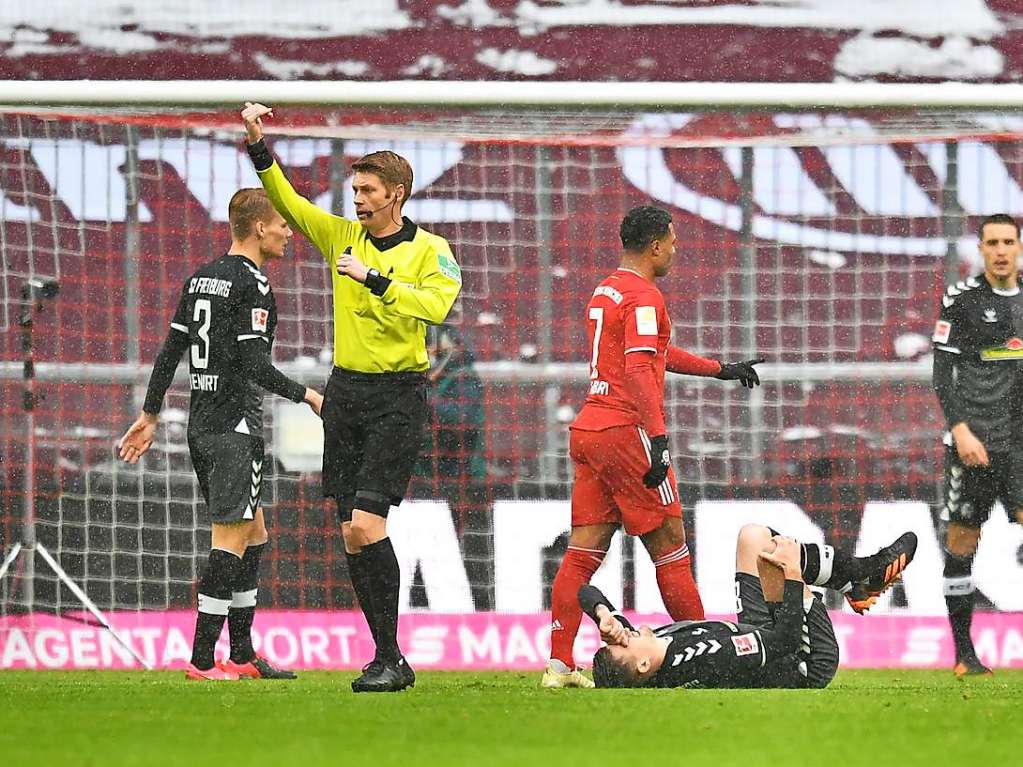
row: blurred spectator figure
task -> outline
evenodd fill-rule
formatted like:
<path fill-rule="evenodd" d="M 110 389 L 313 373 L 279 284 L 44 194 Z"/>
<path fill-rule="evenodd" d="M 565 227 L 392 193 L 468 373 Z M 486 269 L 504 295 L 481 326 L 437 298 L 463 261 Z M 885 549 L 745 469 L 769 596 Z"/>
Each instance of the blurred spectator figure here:
<path fill-rule="evenodd" d="M 431 355 L 430 378 L 434 420 L 433 442 L 435 467 L 433 474 L 442 483 L 456 483 L 461 486 L 473 481 L 482 482 L 486 479 L 486 466 L 484 456 L 484 394 L 482 382 L 474 367 L 475 358 L 459 331 L 450 326 L 443 325 L 429 328 L 428 349 Z"/>
<path fill-rule="evenodd" d="M 419 477 L 420 494 L 448 501 L 461 542 L 476 609 L 483 610 L 493 609 L 493 580 L 492 527 L 485 455 L 484 385 L 474 367 L 475 357 L 459 330 L 449 325 L 428 327 L 427 347 L 431 357 L 430 379 L 433 428 L 428 432 L 416 473 Z"/>

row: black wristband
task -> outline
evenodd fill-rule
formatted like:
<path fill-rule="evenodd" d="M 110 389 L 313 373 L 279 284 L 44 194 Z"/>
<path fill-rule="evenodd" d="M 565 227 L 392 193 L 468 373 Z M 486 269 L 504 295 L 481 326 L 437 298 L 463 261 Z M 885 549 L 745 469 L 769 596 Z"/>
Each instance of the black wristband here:
<path fill-rule="evenodd" d="M 247 144 L 247 151 L 252 161 L 256 171 L 264 171 L 268 169 L 273 165 L 274 159 L 264 139 L 260 137 L 260 140 L 253 144 Z"/>
<path fill-rule="evenodd" d="M 372 293 L 377 296 L 383 296 L 387 290 L 391 283 L 390 278 L 382 276 L 376 268 L 369 268 L 365 280 L 364 285 Z"/>

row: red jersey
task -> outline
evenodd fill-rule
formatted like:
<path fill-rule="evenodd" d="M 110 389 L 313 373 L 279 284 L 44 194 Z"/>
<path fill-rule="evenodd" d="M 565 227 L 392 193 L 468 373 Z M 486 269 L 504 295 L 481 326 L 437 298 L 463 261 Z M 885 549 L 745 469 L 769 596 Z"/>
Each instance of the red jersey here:
<path fill-rule="evenodd" d="M 655 285 L 631 269 L 619 268 L 597 286 L 586 308 L 587 325 L 590 353 L 589 371 L 590 384 L 589 393 L 571 428 L 586 431 L 600 431 L 617 426 L 642 424 L 640 414 L 626 386 L 626 356 L 633 353 L 654 354 L 653 364 L 662 420 L 664 415 L 663 395 L 667 350 L 672 330 L 662 293 Z"/>

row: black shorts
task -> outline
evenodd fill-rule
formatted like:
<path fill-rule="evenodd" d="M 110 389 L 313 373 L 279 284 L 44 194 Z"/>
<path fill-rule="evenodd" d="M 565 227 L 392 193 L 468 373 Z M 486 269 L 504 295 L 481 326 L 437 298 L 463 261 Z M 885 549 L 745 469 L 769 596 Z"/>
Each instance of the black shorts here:
<path fill-rule="evenodd" d="M 387 517 L 388 505 L 398 505 L 404 497 L 422 446 L 423 430 L 428 418 L 427 381 L 424 373 L 360 373 L 334 368 L 326 387 L 321 415 L 324 429 L 323 495 L 337 499 L 340 521 L 350 521 L 357 494 L 372 494 L 378 503 L 365 510 Z M 365 506 L 363 495 L 360 499 L 360 509 Z"/>
<path fill-rule="evenodd" d="M 945 452 L 944 489 L 944 507 L 942 517 L 961 526 L 979 528 L 986 522 L 996 499 L 1001 502 L 1010 521 L 1016 522 L 1016 511 L 1023 509 L 1023 451 L 989 453 L 989 465 L 984 467 L 968 467 L 963 464 L 955 447 L 948 446 Z"/>
<path fill-rule="evenodd" d="M 264 443 L 262 439 L 237 433 L 189 435 L 188 442 L 193 467 L 209 511 L 212 523 L 228 523 L 252 520 L 260 503 L 264 454 Z"/>
<path fill-rule="evenodd" d="M 809 610 L 804 612 L 801 646 L 797 652 L 774 661 L 763 669 L 760 686 L 787 688 L 822 688 L 827 686 L 836 674 L 839 660 L 839 647 L 827 610 L 819 598 L 815 596 Z M 757 626 L 766 626 L 772 622 L 772 617 L 764 596 L 759 578 L 747 573 L 736 573 L 735 579 L 737 622 Z"/>

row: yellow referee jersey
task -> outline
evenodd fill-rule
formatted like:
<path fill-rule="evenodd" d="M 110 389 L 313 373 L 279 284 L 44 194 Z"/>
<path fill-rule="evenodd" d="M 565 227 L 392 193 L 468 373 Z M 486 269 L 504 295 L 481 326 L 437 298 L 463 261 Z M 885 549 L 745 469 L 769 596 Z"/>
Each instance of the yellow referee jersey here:
<path fill-rule="evenodd" d="M 381 251 L 377 249 L 360 223 L 333 215 L 319 208 L 296 192 L 275 161 L 268 169 L 257 173 L 274 207 L 294 229 L 305 235 L 320 251 L 331 268 L 334 314 L 334 365 L 349 370 L 372 373 L 425 371 L 430 368 L 425 339 L 425 325 L 443 323 L 461 289 L 461 272 L 445 239 L 417 227 L 414 238 Z M 347 250 L 369 268 L 374 268 L 392 281 L 383 296 L 375 296 L 365 286 L 336 272 L 337 259 Z"/>

